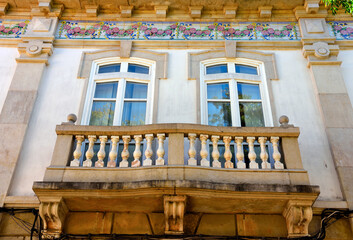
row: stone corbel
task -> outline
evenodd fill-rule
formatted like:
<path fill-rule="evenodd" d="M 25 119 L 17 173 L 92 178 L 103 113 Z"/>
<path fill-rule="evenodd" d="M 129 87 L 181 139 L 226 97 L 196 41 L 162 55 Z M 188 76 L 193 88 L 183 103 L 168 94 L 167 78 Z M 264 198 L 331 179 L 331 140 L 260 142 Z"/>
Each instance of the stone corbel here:
<path fill-rule="evenodd" d="M 50 199 L 43 201 L 41 201 L 39 208 L 39 214 L 43 221 L 43 227 L 42 234 L 43 238 L 50 239 L 52 239 L 59 238 L 62 233 L 66 216 L 68 212 L 68 209 L 63 199 L 61 198 L 57 198 L 59 199 Z"/>
<path fill-rule="evenodd" d="M 99 5 L 87 5 L 85 6 L 86 14 L 89 17 L 97 17 L 97 16 L 99 12 Z"/>
<path fill-rule="evenodd" d="M 224 6 L 223 11 L 225 17 L 228 18 L 235 18 L 236 16 L 236 14 L 238 7 L 237 5 L 233 6 Z"/>
<path fill-rule="evenodd" d="M 189 13 L 192 18 L 201 18 L 203 6 L 190 6 L 189 9 Z"/>
<path fill-rule="evenodd" d="M 259 17 L 262 18 L 270 18 L 272 15 L 272 10 L 273 6 L 260 6 L 258 9 Z"/>
<path fill-rule="evenodd" d="M 29 40 L 18 44 L 18 50 L 20 54 L 20 58 L 15 59 L 18 62 L 43 62 L 47 64 L 48 58 L 52 53 L 53 49 L 53 45 L 50 41 L 49 43 L 42 40 Z"/>
<path fill-rule="evenodd" d="M 124 18 L 130 18 L 132 15 L 133 6 L 120 6 L 121 13 L 121 17 Z"/>
<path fill-rule="evenodd" d="M 7 12 L 9 8 L 9 3 L 0 3 L 0 16 L 5 15 Z"/>
<path fill-rule="evenodd" d="M 288 233 L 288 237 L 291 238 L 302 237 L 309 236 L 308 231 L 308 226 L 312 219 L 313 213 L 311 206 L 312 206 L 312 202 L 310 201 L 298 201 L 290 200 L 287 205 L 283 213 L 284 218 L 285 216 Z"/>
<path fill-rule="evenodd" d="M 307 13 L 314 13 L 314 14 L 318 13 L 319 9 L 319 5 L 321 0 L 305 0 L 304 7 Z"/>
<path fill-rule="evenodd" d="M 155 12 L 157 18 L 166 18 L 168 9 L 168 6 L 154 6 Z"/>
<path fill-rule="evenodd" d="M 165 226 L 165 234 L 182 234 L 184 233 L 183 226 L 184 215 L 186 202 L 186 196 L 170 195 L 165 195 L 164 198 L 164 204 Z"/>

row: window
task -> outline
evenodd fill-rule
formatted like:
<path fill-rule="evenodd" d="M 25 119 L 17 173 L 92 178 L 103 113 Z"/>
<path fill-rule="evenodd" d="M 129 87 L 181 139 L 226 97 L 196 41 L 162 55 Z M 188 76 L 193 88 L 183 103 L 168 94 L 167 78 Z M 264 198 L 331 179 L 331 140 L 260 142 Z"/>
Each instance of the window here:
<path fill-rule="evenodd" d="M 202 123 L 214 126 L 234 126 L 251 127 L 272 126 L 272 121 L 267 90 L 264 83 L 265 79 L 262 73 L 262 66 L 260 62 L 253 62 L 240 59 L 233 62 L 217 59 L 215 60 L 204 61 L 201 76 L 201 95 Z"/>
<path fill-rule="evenodd" d="M 139 59 L 130 58 L 128 62 L 118 59 L 111 59 L 101 60 L 93 63 L 90 81 L 88 88 L 86 101 L 84 109 L 83 124 L 102 126 L 113 126 L 111 125 L 125 126 L 142 125 L 151 123 L 152 119 L 152 93 L 154 63 L 150 61 L 146 61 Z"/>

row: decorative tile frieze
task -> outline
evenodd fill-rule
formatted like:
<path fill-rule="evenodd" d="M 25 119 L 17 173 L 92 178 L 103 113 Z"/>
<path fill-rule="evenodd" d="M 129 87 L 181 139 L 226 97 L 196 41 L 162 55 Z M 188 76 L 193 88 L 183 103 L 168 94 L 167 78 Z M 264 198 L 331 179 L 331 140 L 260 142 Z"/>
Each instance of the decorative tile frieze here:
<path fill-rule="evenodd" d="M 332 36 L 336 37 L 337 40 L 353 40 L 353 21 L 346 22 L 336 21 L 334 22 L 328 22 L 330 34 L 330 36 Z"/>
<path fill-rule="evenodd" d="M 28 20 L 0 20 L 0 38 L 19 38 L 26 32 L 28 25 L 30 21 Z"/>
<path fill-rule="evenodd" d="M 210 23 L 167 22 L 103 22 L 81 21 L 60 21 L 56 37 L 58 39 L 91 39 L 134 40 L 299 40 L 300 38 L 297 23 L 226 23 L 222 22 Z"/>

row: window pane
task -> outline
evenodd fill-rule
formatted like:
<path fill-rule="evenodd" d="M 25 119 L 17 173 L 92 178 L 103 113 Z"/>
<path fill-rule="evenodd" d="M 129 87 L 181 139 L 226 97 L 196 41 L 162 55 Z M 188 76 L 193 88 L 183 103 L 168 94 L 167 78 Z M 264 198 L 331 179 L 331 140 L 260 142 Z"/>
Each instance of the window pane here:
<path fill-rule="evenodd" d="M 206 74 L 213 74 L 226 73 L 228 72 L 227 65 L 228 64 L 220 64 L 222 65 L 217 65 L 206 67 Z"/>
<path fill-rule="evenodd" d="M 230 99 L 229 86 L 229 84 L 227 83 L 221 83 L 219 84 L 208 84 L 207 87 L 207 98 L 210 99 Z"/>
<path fill-rule="evenodd" d="M 214 126 L 232 126 L 231 115 L 230 103 L 208 102 L 208 124 Z"/>
<path fill-rule="evenodd" d="M 252 99 L 261 100 L 260 90 L 259 89 L 259 85 L 251 84 L 238 83 L 237 85 L 238 89 L 238 95 L 239 99 Z"/>
<path fill-rule="evenodd" d="M 128 72 L 138 73 L 145 74 L 149 74 L 149 67 L 135 64 L 129 64 L 128 67 Z"/>
<path fill-rule="evenodd" d="M 259 127 L 264 126 L 264 120 L 263 115 L 262 104 L 260 103 L 241 103 L 239 104 L 240 108 L 241 126 L 252 127 Z"/>
<path fill-rule="evenodd" d="M 117 81 L 112 83 L 102 83 L 96 84 L 96 88 L 95 91 L 94 98 L 116 98 L 117 91 L 118 85 Z"/>
<path fill-rule="evenodd" d="M 128 126 L 141 125 L 145 124 L 146 106 L 146 102 L 131 102 L 125 101 L 124 104 L 122 120 L 122 125 L 124 126 Z"/>
<path fill-rule="evenodd" d="M 236 70 L 236 73 L 241 73 L 254 75 L 258 75 L 257 68 L 257 67 L 248 66 L 244 65 L 240 65 L 236 64 L 235 66 Z"/>
<path fill-rule="evenodd" d="M 115 109 L 115 102 L 93 102 L 90 121 L 89 125 L 104 126 L 111 126 L 113 125 L 113 121 Z"/>
<path fill-rule="evenodd" d="M 99 67 L 99 69 L 98 73 L 107 73 L 116 72 L 120 72 L 120 68 L 121 64 L 120 63 L 118 64 L 114 64 L 102 66 Z"/>
<path fill-rule="evenodd" d="M 125 98 L 140 98 L 144 99 L 147 98 L 147 84 L 144 84 L 127 82 L 126 87 L 125 94 Z"/>

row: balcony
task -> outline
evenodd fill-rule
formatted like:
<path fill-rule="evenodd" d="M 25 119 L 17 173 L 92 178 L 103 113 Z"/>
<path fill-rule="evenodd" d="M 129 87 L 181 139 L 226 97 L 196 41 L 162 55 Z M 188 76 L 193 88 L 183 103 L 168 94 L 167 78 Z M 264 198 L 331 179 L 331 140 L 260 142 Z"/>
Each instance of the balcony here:
<path fill-rule="evenodd" d="M 286 124 L 282 127 L 217 127 L 193 124 L 159 124 L 121 127 L 117 126 L 80 126 L 72 124 L 63 124 L 56 127 L 57 139 L 51 164 L 47 169 L 43 182 L 35 182 L 33 188 L 41 202 L 41 214 L 43 219 L 52 213 L 50 208 L 61 209 L 61 213 L 86 211 L 122 212 L 127 211 L 165 213 L 165 234 L 184 234 L 183 221 L 184 212 L 203 213 L 248 213 L 283 214 L 287 220 L 288 236 L 307 236 L 307 226 L 311 219 L 311 206 L 319 194 L 318 186 L 310 186 L 307 173 L 303 168 L 298 143 L 299 129 Z M 55 224 L 49 222 L 44 228 L 48 236 L 59 235 L 64 231 L 63 223 L 66 218 L 57 216 Z M 302 219 L 298 226 L 291 220 L 295 214 L 302 214 Z M 306 226 L 299 226 L 304 220 L 308 221 Z"/>

